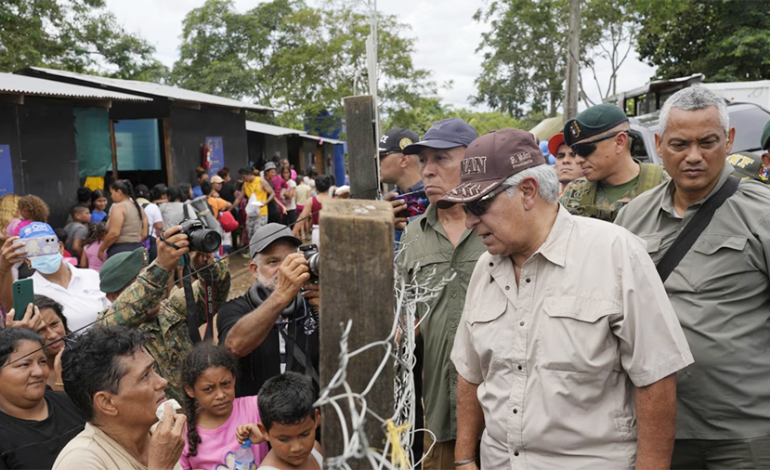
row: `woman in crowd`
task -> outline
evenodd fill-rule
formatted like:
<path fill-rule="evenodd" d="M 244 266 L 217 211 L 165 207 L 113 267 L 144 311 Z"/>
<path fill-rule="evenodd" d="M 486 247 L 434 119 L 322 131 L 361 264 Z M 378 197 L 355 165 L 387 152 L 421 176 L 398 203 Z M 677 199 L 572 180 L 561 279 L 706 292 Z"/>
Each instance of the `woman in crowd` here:
<path fill-rule="evenodd" d="M 62 448 L 75 436 L 83 430 L 85 421 L 65 393 L 46 388 L 49 372 L 49 368 L 43 346 L 43 340 L 35 332 L 28 329 L 11 327 L 0 331 L 0 427 L 0 468 L 13 469 L 51 469 Z"/>
<path fill-rule="evenodd" d="M 104 237 L 107 232 L 107 224 L 104 222 L 89 225 L 88 234 L 84 242 L 84 246 L 80 261 L 80 268 L 88 268 L 99 272 L 104 262 L 99 257 L 99 250 L 102 244 Z"/>
<path fill-rule="evenodd" d="M 329 190 L 334 182 L 333 178 L 329 175 L 321 175 L 316 177 L 315 182 L 315 187 L 317 191 L 317 195 L 312 197 L 307 205 L 305 205 L 303 210 L 299 217 L 300 222 L 296 223 L 293 229 L 294 235 L 299 238 L 305 240 L 308 238 L 308 234 L 312 234 L 311 239 L 314 244 L 320 244 L 320 236 L 318 230 L 319 219 L 320 215 L 319 213 L 322 208 L 323 202 L 332 198 L 329 194 Z"/>
<path fill-rule="evenodd" d="M 190 209 L 189 206 L 184 204 L 186 200 L 184 191 L 180 187 L 181 186 L 171 186 L 166 189 L 166 196 L 167 202 L 159 204 L 162 220 L 162 230 L 166 230 L 171 227 L 181 224 L 183 220 L 197 217 L 193 210 Z"/>
<path fill-rule="evenodd" d="M 70 333 L 68 328 L 66 319 L 63 314 L 63 306 L 46 296 L 40 295 L 35 295 L 34 300 L 34 304 L 37 308 L 42 321 L 41 325 L 37 330 L 38 335 L 42 338 L 45 344 L 45 349 L 44 351 L 50 372 L 47 383 L 52 390 L 63 391 L 63 386 L 61 378 L 61 354 L 64 350 L 64 343 L 63 339 L 65 335 Z"/>
<path fill-rule="evenodd" d="M 281 197 L 286 210 L 285 219 L 286 225 L 292 226 L 297 221 L 296 182 L 291 177 L 291 168 L 285 166 L 281 168 L 281 176 L 286 183 L 286 185 L 281 192 Z"/>
<path fill-rule="evenodd" d="M 103 221 L 107 216 L 106 208 L 108 204 L 108 200 L 104 191 L 99 189 L 92 192 L 91 219 L 91 223 L 95 224 Z"/>
<path fill-rule="evenodd" d="M 185 202 L 194 198 L 193 190 L 191 185 L 187 183 L 180 183 L 178 186 L 182 197 L 180 202 Z"/>
<path fill-rule="evenodd" d="M 236 432 L 239 425 L 260 422 L 257 396 L 235 398 L 235 386 L 237 366 L 237 360 L 223 348 L 208 342 L 198 342 L 186 356 L 182 366 L 182 379 L 186 394 L 184 408 L 187 418 L 186 444 L 181 459 L 182 468 L 186 470 L 194 469 L 213 470 L 220 468 L 233 468 L 229 463 L 240 446 L 236 438 Z M 268 453 L 267 444 L 260 442 L 252 442 L 252 449 L 257 467 Z"/>
<path fill-rule="evenodd" d="M 133 187 L 129 181 L 124 179 L 113 182 L 110 188 L 111 197 L 113 204 L 110 210 L 107 229 L 107 233 L 99 250 L 99 258 L 103 260 L 117 253 L 133 251 L 141 246 L 141 242 L 148 236 L 148 220 L 141 207 L 134 199 Z"/>
<path fill-rule="evenodd" d="M 157 244 L 156 239 L 162 231 L 163 223 L 162 215 L 158 205 L 152 202 L 157 194 L 154 187 L 152 192 L 146 185 L 138 185 L 136 188 L 137 201 L 141 206 L 144 211 L 148 221 L 148 235 L 144 242 L 149 255 L 149 260 L 152 261 L 156 259 L 157 255 Z M 165 192 L 165 185 L 161 185 Z"/>

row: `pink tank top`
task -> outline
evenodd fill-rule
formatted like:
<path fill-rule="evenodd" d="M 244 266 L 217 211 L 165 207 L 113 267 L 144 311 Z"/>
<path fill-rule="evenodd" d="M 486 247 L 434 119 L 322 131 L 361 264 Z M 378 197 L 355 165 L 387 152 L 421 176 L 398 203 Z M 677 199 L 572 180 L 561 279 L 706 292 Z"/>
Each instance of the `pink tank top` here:
<path fill-rule="evenodd" d="M 85 246 L 84 249 L 88 262 L 88 268 L 99 272 L 104 262 L 98 256 L 98 252 L 103 242 L 99 241 L 100 242 L 95 242 Z"/>

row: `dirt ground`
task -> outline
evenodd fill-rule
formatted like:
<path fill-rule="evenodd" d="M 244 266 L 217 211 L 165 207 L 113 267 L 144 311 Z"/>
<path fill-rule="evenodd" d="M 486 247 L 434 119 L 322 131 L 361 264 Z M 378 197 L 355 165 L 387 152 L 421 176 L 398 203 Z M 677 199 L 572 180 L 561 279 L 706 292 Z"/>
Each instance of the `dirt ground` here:
<path fill-rule="evenodd" d="M 231 287 L 228 299 L 229 300 L 243 295 L 254 282 L 254 279 L 248 269 L 248 260 L 239 254 L 236 254 L 228 258 L 231 275 Z"/>

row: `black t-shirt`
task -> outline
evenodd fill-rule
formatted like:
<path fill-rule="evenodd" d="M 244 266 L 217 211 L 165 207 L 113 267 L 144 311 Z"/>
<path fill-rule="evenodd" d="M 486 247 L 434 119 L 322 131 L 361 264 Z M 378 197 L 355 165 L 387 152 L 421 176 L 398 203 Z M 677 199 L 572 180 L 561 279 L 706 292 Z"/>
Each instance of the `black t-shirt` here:
<path fill-rule="evenodd" d="M 279 338 L 279 329 L 283 326 L 276 325 L 271 330 L 265 340 L 254 351 L 239 360 L 240 374 L 236 382 L 236 397 L 257 395 L 264 382 L 270 378 L 281 374 L 281 356 Z M 217 326 L 219 337 L 219 344 L 224 344 L 230 329 L 244 316 L 255 309 L 247 298 L 248 292 L 243 296 L 232 300 L 222 305 L 217 317 Z M 296 347 L 309 354 L 313 366 L 318 372 L 319 341 L 317 327 L 309 335 L 304 333 L 307 324 L 304 319 L 283 328 L 290 338 L 296 338 Z M 305 373 L 304 367 L 299 364 L 297 360 L 288 359 L 284 361 L 292 365 L 286 369 L 301 373 Z M 300 318 L 305 316 L 304 307 L 300 305 L 293 318 Z M 287 354 L 290 347 L 287 343 Z"/>
<path fill-rule="evenodd" d="M 41 421 L 26 420 L 15 418 L 0 411 L 0 469 L 51 469 L 59 453 L 66 445 L 72 439 L 84 429 L 85 421 L 78 410 L 64 392 L 59 392 L 47 389 L 44 398 L 48 404 L 49 417 Z"/>
<path fill-rule="evenodd" d="M 220 197 L 225 200 L 231 203 L 235 202 L 235 190 L 233 182 L 231 181 L 223 183 L 221 190 L 219 192 Z"/>

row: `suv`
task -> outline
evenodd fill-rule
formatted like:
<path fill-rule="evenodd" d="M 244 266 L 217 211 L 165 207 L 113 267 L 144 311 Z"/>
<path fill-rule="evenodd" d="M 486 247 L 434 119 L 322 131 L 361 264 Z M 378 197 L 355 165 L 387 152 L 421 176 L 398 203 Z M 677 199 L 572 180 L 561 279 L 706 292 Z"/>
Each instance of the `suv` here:
<path fill-rule="evenodd" d="M 731 103 L 727 105 L 730 121 L 730 125 L 736 129 L 735 141 L 731 152 L 757 152 L 761 154 L 764 150 L 760 148 L 760 142 L 763 129 L 765 125 L 770 119 L 770 111 L 756 104 L 750 103 Z M 662 159 L 656 152 L 654 135 L 659 129 L 659 112 L 629 118 L 631 130 L 630 134 L 633 138 L 632 147 L 632 156 L 641 161 L 662 164 Z"/>

